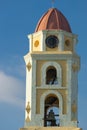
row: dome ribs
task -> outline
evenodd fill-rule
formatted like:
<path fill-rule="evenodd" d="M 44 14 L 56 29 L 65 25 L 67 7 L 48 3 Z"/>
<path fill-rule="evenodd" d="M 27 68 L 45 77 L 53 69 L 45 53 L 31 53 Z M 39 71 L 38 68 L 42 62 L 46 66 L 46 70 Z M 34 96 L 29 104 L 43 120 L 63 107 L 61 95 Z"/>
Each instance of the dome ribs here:
<path fill-rule="evenodd" d="M 41 30 L 51 30 L 55 29 L 56 30 L 61 30 L 59 29 L 69 32 L 71 32 L 71 29 L 68 22 L 66 18 L 60 11 L 55 8 L 52 8 L 50 9 L 42 16 L 37 25 L 35 32 L 37 32 Z"/>

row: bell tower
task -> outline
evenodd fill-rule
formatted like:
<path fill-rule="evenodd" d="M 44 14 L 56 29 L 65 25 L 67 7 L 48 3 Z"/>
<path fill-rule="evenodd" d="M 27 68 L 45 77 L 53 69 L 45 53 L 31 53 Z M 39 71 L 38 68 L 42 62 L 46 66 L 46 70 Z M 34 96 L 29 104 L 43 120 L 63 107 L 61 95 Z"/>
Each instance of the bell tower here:
<path fill-rule="evenodd" d="M 77 35 L 73 34 L 71 30 L 70 26 L 67 20 L 63 14 L 57 9 L 55 8 L 51 8 L 42 16 L 37 25 L 35 32 L 32 34 L 28 35 L 29 41 L 29 52 L 28 54 L 24 56 L 24 58 L 26 65 L 26 101 L 25 120 L 25 124 L 24 128 L 21 128 L 21 130 L 28 130 L 43 129 L 43 130 L 47 129 L 52 130 L 50 129 L 67 130 L 82 130 L 76 126 L 78 126 L 78 73 L 80 66 L 80 58 L 77 53 L 75 49 L 78 40 L 77 39 Z"/>

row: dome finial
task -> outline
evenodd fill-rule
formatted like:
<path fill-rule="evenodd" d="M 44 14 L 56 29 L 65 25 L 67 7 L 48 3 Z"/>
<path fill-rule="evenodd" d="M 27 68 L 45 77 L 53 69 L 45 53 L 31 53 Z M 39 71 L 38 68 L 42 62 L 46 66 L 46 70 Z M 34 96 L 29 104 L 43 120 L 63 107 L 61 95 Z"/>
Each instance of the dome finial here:
<path fill-rule="evenodd" d="M 51 0 L 52 4 L 52 8 L 54 8 L 54 6 L 55 0 Z"/>

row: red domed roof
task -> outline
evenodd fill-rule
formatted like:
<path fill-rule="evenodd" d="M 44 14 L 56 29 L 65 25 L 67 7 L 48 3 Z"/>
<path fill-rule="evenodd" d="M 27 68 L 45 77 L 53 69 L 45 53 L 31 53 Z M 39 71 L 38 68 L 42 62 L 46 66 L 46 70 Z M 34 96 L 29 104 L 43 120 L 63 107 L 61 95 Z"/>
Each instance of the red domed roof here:
<path fill-rule="evenodd" d="M 60 29 L 68 32 L 71 32 L 71 29 L 67 20 L 63 14 L 58 10 L 56 8 L 52 8 L 50 9 L 42 16 L 37 25 L 36 28 L 35 32 L 37 32 L 41 30 L 50 30 L 54 29 L 57 30 L 55 29 L 60 30 Z"/>

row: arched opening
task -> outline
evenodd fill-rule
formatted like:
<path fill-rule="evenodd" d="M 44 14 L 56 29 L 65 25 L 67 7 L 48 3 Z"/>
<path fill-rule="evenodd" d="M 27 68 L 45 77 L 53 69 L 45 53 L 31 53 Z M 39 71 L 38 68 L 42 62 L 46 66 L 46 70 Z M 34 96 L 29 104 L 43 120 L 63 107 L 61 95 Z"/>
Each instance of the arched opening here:
<path fill-rule="evenodd" d="M 44 126 L 48 127 L 51 126 L 60 126 L 59 117 L 59 102 L 58 98 L 54 95 L 50 95 L 46 97 L 48 98 L 45 99 L 45 107 L 44 111 L 45 109 L 44 116 Z"/>
<path fill-rule="evenodd" d="M 55 85 L 53 84 L 58 84 L 57 77 L 57 72 L 55 67 L 51 66 L 49 66 L 46 71 L 46 84 Z"/>

